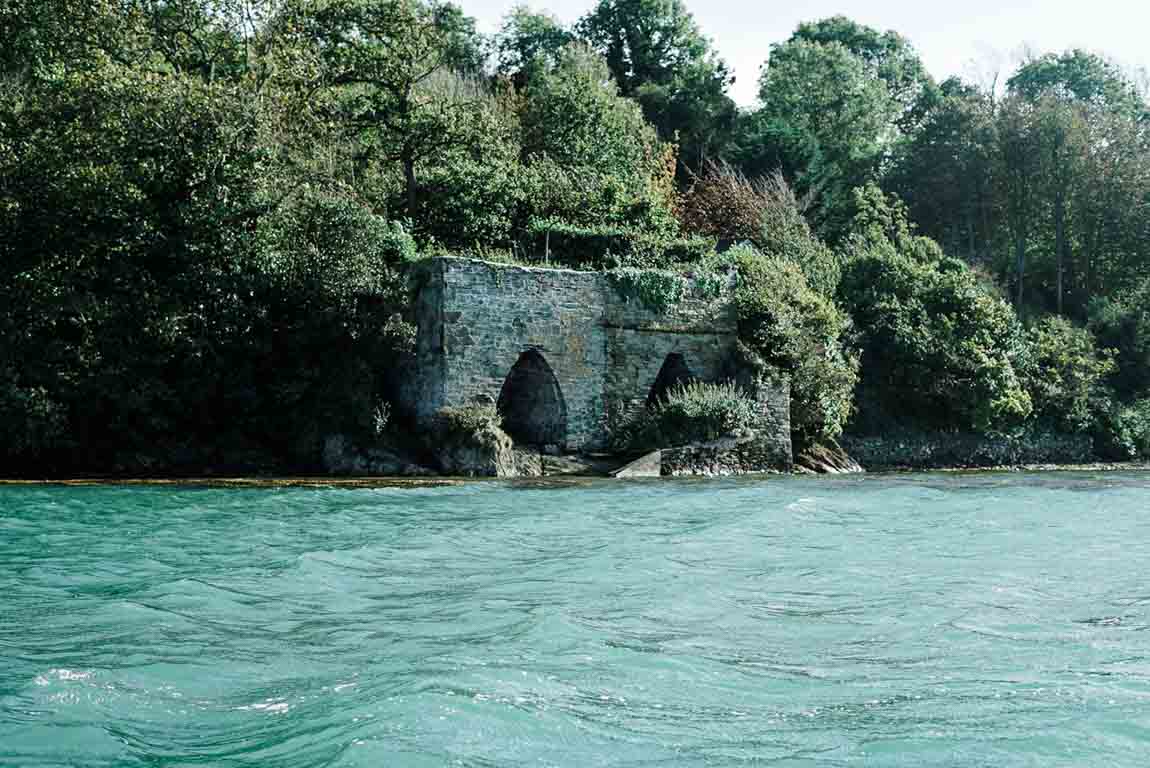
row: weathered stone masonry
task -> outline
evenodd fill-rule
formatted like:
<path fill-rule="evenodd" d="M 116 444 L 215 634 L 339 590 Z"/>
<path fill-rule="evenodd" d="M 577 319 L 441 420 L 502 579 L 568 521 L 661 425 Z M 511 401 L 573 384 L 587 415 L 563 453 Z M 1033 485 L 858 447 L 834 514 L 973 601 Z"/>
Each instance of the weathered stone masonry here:
<path fill-rule="evenodd" d="M 473 260 L 442 258 L 419 264 L 416 273 L 417 369 L 403 400 L 419 424 L 430 423 L 438 409 L 481 401 L 498 402 L 509 432 L 519 429 L 532 442 L 553 443 L 568 451 L 599 449 L 607 444 L 610 426 L 633 409 L 644 407 L 656 382 L 688 372 L 704 382 L 730 378 L 738 325 L 729 289 L 716 298 L 701 298 L 691 289 L 673 309 L 661 314 L 619 294 L 606 274 L 500 265 Z M 788 395 L 784 389 L 761 394 L 780 454 L 790 454 Z"/>

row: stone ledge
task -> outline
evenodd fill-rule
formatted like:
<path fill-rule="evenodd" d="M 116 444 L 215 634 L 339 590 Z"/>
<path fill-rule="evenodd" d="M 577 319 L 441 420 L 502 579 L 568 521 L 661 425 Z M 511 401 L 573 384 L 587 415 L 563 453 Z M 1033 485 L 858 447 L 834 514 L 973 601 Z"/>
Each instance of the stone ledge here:
<path fill-rule="evenodd" d="M 753 474 L 773 474 L 790 472 L 792 465 L 789 447 L 767 436 L 752 433 L 744 436 L 734 436 L 707 443 L 698 444 L 663 450 L 661 472 L 663 476 L 679 477 L 692 476 L 714 477 Z"/>

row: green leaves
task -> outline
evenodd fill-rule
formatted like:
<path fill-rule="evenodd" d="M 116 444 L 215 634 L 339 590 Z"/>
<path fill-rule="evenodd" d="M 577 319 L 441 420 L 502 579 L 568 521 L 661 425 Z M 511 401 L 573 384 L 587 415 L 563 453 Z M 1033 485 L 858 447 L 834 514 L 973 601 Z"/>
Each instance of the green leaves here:
<path fill-rule="evenodd" d="M 680 0 L 601 0 L 578 24 L 579 32 L 605 59 L 623 95 L 635 98 L 664 141 L 676 141 L 680 147 L 680 159 L 686 167 L 698 170 L 709 159 L 719 159 L 726 148 L 736 115 L 735 105 L 725 92 L 733 79 L 725 64 L 715 53 Z"/>
<path fill-rule="evenodd" d="M 1106 378 L 1116 370 L 1112 352 L 1103 353 L 1097 349 L 1094 337 L 1088 330 L 1076 327 L 1063 318 L 1047 317 L 1028 331 L 1028 354 L 1020 372 L 1033 402 L 1036 421 L 1042 426 L 1066 433 L 1086 432 L 1093 428 L 1097 412 L 1108 406 L 1109 398 L 1104 386 Z"/>
<path fill-rule="evenodd" d="M 833 240 L 844 234 L 849 213 L 850 191 L 876 177 L 880 162 L 895 136 L 892 124 L 898 109 L 884 82 L 870 73 L 863 61 L 839 42 L 821 43 L 800 39 L 772 47 L 770 60 L 760 79 L 761 111 L 759 117 L 763 142 L 777 146 L 784 160 L 784 170 L 792 171 L 802 192 L 818 191 L 817 214 L 820 231 Z"/>
<path fill-rule="evenodd" d="M 735 385 L 730 383 L 712 384 L 697 382 L 687 382 L 674 385 L 662 400 L 645 410 L 636 414 L 613 433 L 612 440 L 615 450 L 636 452 L 680 446 L 696 442 L 708 442 L 740 433 L 753 428 L 757 422 L 756 403 Z"/>
<path fill-rule="evenodd" d="M 857 243 L 845 266 L 839 295 L 860 331 L 864 352 L 864 372 L 858 426 L 862 432 L 880 433 L 893 425 L 910 423 L 925 428 L 971 430 L 981 432 L 1009 432 L 1025 425 L 1033 407 L 1014 366 L 1024 352 L 1022 330 L 1010 306 L 987 292 L 964 263 L 949 258 L 934 262 L 908 258 L 889 242 Z"/>
<path fill-rule="evenodd" d="M 837 437 L 842 431 L 850 414 L 859 361 L 846 347 L 850 321 L 829 298 L 813 291 L 798 265 L 783 257 L 765 255 L 748 246 L 739 246 L 730 253 L 739 270 L 739 284 L 736 294 L 740 338 L 764 363 L 791 374 L 792 428 L 802 442 Z"/>

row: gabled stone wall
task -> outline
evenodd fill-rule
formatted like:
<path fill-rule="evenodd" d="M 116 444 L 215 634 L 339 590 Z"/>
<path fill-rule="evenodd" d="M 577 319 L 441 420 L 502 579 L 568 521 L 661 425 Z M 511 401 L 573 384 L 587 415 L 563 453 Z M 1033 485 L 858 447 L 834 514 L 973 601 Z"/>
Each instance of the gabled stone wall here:
<path fill-rule="evenodd" d="M 415 310 L 417 326 L 416 371 L 405 394 L 403 403 L 419 423 L 429 423 L 440 408 L 482 401 L 499 402 L 501 394 L 524 397 L 526 392 L 507 392 L 504 386 L 538 379 L 540 369 L 552 372 L 562 401 L 558 406 L 545 394 L 535 410 L 562 414 L 564 436 L 560 448 L 570 451 L 601 449 L 607 445 L 610 427 L 629 412 L 644 405 L 668 356 L 677 353 L 695 378 L 709 382 L 729 378 L 737 336 L 737 319 L 729 288 L 708 299 L 692 285 L 679 303 L 667 312 L 655 312 L 637 300 L 623 297 L 605 274 L 503 265 L 465 259 L 439 258 L 419 264 L 413 277 L 417 288 Z M 769 414 L 777 434 L 774 438 L 790 454 L 789 409 Z M 777 411 L 780 397 L 764 397 L 767 406 Z"/>

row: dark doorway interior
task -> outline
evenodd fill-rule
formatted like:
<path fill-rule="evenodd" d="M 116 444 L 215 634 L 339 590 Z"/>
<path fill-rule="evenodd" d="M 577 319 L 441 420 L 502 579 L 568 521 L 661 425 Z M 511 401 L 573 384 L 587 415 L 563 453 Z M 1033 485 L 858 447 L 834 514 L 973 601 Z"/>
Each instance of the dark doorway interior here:
<path fill-rule="evenodd" d="M 666 398 L 668 392 L 678 384 L 685 384 L 695 380 L 693 375 L 681 353 L 670 353 L 666 358 L 647 397 L 647 407 L 650 408 L 655 406 Z"/>
<path fill-rule="evenodd" d="M 565 446 L 567 430 L 567 410 L 561 389 L 553 371 L 541 353 L 535 350 L 528 350 L 522 354 L 507 376 L 500 393 L 497 406 L 503 417 L 503 429 L 519 444 L 539 446 Z"/>

